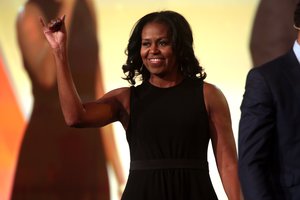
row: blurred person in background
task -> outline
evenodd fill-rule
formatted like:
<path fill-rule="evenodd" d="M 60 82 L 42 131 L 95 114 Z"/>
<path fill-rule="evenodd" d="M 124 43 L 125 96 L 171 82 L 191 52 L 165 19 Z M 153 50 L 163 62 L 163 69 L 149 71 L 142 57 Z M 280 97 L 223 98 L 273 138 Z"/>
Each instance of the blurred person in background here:
<path fill-rule="evenodd" d="M 294 9 L 298 1 L 296 0 L 261 0 L 258 4 L 252 27 L 250 39 L 250 51 L 252 62 L 255 67 L 259 66 L 277 57 L 286 53 L 290 48 L 293 44 L 296 36 L 296 33 L 292 26 Z"/>
<path fill-rule="evenodd" d="M 68 18 L 66 22 L 66 29 L 70 33 L 68 43 L 68 53 L 72 67 L 72 75 L 78 86 L 78 94 L 86 101 L 102 96 L 104 91 L 101 69 L 99 62 L 99 49 L 97 37 L 97 28 L 96 15 L 92 0 L 28 0 L 17 18 L 17 35 L 24 66 L 31 81 L 33 100 L 33 109 L 22 141 L 13 186 L 11 200 L 36 200 L 110 200 L 109 180 L 107 168 L 108 163 L 114 168 L 118 183 L 123 186 L 125 180 L 118 156 L 111 125 L 100 129 L 77 129 L 66 126 L 59 103 L 56 79 L 56 70 L 51 49 L 45 40 L 40 27 L 39 17 L 50 19 L 66 14 Z"/>

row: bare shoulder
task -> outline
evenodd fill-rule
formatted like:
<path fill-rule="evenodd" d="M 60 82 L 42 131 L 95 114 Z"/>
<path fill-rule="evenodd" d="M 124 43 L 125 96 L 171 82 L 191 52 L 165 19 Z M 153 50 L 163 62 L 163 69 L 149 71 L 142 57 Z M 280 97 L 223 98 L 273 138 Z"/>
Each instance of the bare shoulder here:
<path fill-rule="evenodd" d="M 18 30 L 19 35 L 27 35 L 28 37 L 32 37 L 35 39 L 36 39 L 41 36 L 41 24 L 40 25 L 39 19 L 40 17 L 44 18 L 44 16 L 42 12 L 38 6 L 34 3 L 30 2 L 27 2 L 19 11 L 17 15 L 16 22 L 16 26 Z M 40 34 L 32 34 L 34 31 L 34 33 L 38 33 L 40 32 Z"/>
<path fill-rule="evenodd" d="M 204 82 L 204 85 L 203 90 L 206 107 L 208 111 L 211 111 L 213 109 L 223 107 L 227 107 L 227 101 L 222 91 L 216 86 L 210 83 Z"/>
<path fill-rule="evenodd" d="M 98 100 L 103 102 L 112 101 L 113 101 L 117 103 L 119 106 L 120 104 L 122 108 L 128 112 L 129 112 L 130 98 L 130 87 L 122 87 L 110 91 L 103 96 L 103 97 Z"/>
<path fill-rule="evenodd" d="M 24 6 L 22 6 L 18 13 L 17 21 L 26 21 L 30 19 L 33 19 L 39 22 L 39 17 L 43 17 L 43 14 L 41 10 L 35 3 L 31 2 L 27 2 Z"/>
<path fill-rule="evenodd" d="M 129 99 L 130 93 L 130 88 L 128 87 L 120 87 L 122 88 L 118 88 L 110 91 L 106 93 L 103 97 L 104 98 L 116 97 L 117 98 L 124 97 L 128 97 Z"/>
<path fill-rule="evenodd" d="M 204 92 L 204 96 L 210 98 L 215 97 L 220 95 L 223 96 L 223 94 L 221 90 L 216 86 L 210 83 L 206 82 L 204 82 L 204 86 L 203 88 Z"/>
<path fill-rule="evenodd" d="M 118 117 L 119 121 L 123 124 L 124 128 L 126 129 L 128 126 L 130 111 L 130 88 L 128 87 L 121 87 L 123 88 L 119 88 L 112 90 L 104 95 L 103 97 L 98 100 L 98 102 L 107 103 L 112 106 L 111 108 L 116 111 L 117 114 L 118 112 Z"/>

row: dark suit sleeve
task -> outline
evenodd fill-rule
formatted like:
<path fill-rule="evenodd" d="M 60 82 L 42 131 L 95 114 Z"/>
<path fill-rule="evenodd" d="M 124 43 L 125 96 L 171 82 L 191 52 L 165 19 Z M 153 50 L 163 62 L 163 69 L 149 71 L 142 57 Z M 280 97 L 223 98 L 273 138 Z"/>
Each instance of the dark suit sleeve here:
<path fill-rule="evenodd" d="M 246 200 L 271 200 L 273 192 L 272 191 L 268 176 L 268 159 L 270 158 L 271 150 L 271 136 L 273 132 L 275 120 L 274 113 L 274 104 L 272 100 L 272 95 L 266 81 L 258 69 L 252 69 L 248 74 L 246 84 L 246 88 L 241 106 L 241 117 L 239 127 L 239 137 L 238 141 L 239 155 L 239 173 L 242 189 Z"/>

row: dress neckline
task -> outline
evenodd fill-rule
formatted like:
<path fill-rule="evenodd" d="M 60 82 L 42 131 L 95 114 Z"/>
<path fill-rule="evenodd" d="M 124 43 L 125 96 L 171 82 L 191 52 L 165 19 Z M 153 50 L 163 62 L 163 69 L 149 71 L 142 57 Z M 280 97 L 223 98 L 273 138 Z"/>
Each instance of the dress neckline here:
<path fill-rule="evenodd" d="M 145 84 L 149 86 L 151 88 L 153 88 L 159 90 L 168 90 L 176 88 L 182 85 L 186 80 L 186 78 L 183 78 L 179 83 L 173 86 L 167 87 L 162 87 L 156 86 L 151 83 L 150 82 L 149 80 L 145 81 Z"/>

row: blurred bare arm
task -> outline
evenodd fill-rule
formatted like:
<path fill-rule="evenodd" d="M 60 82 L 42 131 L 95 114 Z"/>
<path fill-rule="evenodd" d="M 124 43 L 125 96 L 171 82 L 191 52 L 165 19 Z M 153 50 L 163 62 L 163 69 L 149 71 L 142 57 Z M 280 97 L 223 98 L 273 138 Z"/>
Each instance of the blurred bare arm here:
<path fill-rule="evenodd" d="M 16 26 L 17 30 L 17 36 L 19 45 L 23 59 L 24 65 L 32 81 L 38 84 L 42 87 L 47 88 L 51 88 L 56 82 L 56 71 L 52 53 L 50 48 L 45 39 L 43 33 L 39 30 L 41 30 L 40 24 L 38 19 L 41 17 L 45 18 L 45 16 L 41 9 L 34 3 L 28 1 L 18 14 Z M 77 2 L 74 0 L 70 0 L 66 1 L 61 1 L 63 2 L 57 15 L 64 15 L 61 13 L 65 13 L 70 17 L 66 20 L 67 28 L 68 29 L 70 25 L 70 20 L 72 19 L 74 3 Z"/>

